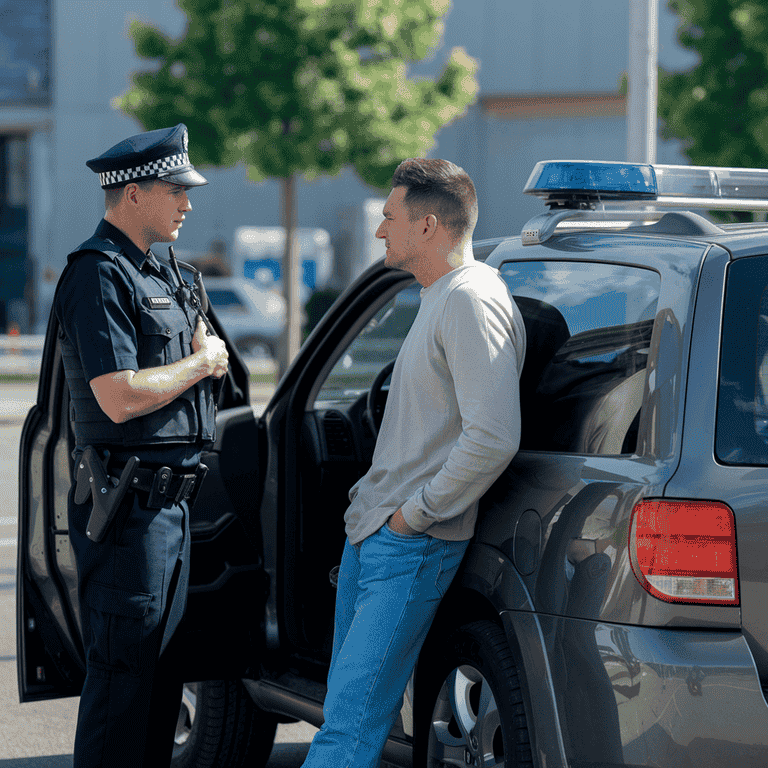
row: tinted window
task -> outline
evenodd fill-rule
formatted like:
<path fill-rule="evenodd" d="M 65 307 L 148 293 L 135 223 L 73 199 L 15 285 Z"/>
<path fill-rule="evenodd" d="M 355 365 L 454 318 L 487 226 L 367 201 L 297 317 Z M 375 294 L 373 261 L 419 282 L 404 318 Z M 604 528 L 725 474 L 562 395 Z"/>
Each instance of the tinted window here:
<path fill-rule="evenodd" d="M 768 256 L 736 260 L 729 266 L 723 327 L 716 438 L 716 455 L 720 461 L 731 464 L 768 465 Z"/>
<path fill-rule="evenodd" d="M 517 301 L 526 325 L 528 344 L 521 385 L 523 424 L 522 447 L 527 449 L 596 454 L 630 453 L 634 451 L 645 384 L 647 362 L 660 285 L 659 275 L 651 270 L 608 264 L 572 262 L 519 262 L 503 264 L 501 272 Z"/>

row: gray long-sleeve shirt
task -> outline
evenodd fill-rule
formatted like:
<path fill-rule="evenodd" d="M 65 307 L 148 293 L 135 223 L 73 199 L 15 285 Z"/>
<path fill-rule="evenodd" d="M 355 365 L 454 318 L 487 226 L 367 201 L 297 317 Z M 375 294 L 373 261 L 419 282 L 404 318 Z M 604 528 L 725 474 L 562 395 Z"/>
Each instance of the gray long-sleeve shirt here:
<path fill-rule="evenodd" d="M 467 540 L 473 535 L 479 499 L 501 473 L 519 448 L 520 432 L 519 377 L 523 366 L 526 338 L 522 317 L 498 271 L 480 263 L 473 263 L 453 270 L 422 290 L 421 307 L 399 353 L 393 374 L 387 403 L 370 470 L 350 491 L 351 504 L 345 515 L 346 531 L 351 543 L 358 543 L 379 529 L 400 507 L 409 526 L 443 540 Z"/>

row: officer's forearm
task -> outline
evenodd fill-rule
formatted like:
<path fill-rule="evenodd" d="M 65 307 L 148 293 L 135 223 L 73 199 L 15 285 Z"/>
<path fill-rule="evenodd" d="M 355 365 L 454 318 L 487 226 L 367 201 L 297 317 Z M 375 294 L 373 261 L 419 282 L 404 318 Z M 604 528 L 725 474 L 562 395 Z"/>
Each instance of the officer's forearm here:
<path fill-rule="evenodd" d="M 163 407 L 199 381 L 212 374 L 215 366 L 203 349 L 177 362 L 163 366 L 135 371 L 125 370 L 99 377 L 91 381 L 91 387 L 102 410 L 114 423 L 123 423 L 131 419 L 151 413 Z"/>

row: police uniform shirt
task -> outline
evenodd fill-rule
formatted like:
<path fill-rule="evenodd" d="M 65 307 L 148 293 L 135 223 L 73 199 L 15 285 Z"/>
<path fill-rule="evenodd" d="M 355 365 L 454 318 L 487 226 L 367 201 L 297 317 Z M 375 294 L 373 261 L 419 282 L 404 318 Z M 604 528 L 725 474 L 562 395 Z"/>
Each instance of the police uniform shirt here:
<path fill-rule="evenodd" d="M 78 352 L 87 382 L 99 376 L 123 370 L 137 371 L 151 366 L 142 361 L 142 350 L 154 335 L 164 345 L 182 345 L 182 350 L 176 350 L 176 360 L 192 353 L 191 343 L 196 323 L 196 314 L 187 307 L 180 307 L 175 296 L 176 280 L 170 269 L 157 261 L 151 251 L 144 253 L 120 229 L 103 219 L 95 231 L 95 236 L 111 240 L 145 277 L 139 284 L 130 280 L 119 264 L 105 255 L 94 252 L 81 254 L 62 280 L 57 297 L 56 310 L 60 322 L 67 336 Z M 201 444 L 170 444 L 140 450 L 142 461 L 182 468 L 194 466 L 199 460 Z M 194 385 L 194 401 L 200 414 L 204 412 L 201 387 Z M 125 460 L 137 450 L 113 451 L 115 460 Z M 137 317 L 136 306 L 146 309 Z M 142 332 L 145 344 L 140 344 L 138 336 Z M 167 364 L 170 359 L 152 364 Z"/>

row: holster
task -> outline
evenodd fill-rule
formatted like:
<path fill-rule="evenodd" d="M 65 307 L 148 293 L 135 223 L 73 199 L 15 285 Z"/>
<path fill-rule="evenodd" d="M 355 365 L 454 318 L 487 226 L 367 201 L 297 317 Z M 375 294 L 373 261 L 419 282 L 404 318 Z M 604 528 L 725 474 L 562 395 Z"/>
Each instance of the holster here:
<path fill-rule="evenodd" d="M 93 446 L 86 446 L 77 467 L 74 500 L 76 504 L 84 504 L 92 494 L 92 509 L 86 529 L 86 534 L 91 541 L 100 542 L 105 537 L 119 510 L 126 493 L 131 485 L 131 479 L 140 461 L 137 457 L 131 457 L 123 469 L 119 479 L 110 478 L 107 471 L 106 461 Z"/>

